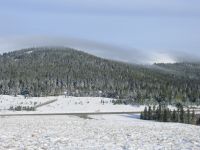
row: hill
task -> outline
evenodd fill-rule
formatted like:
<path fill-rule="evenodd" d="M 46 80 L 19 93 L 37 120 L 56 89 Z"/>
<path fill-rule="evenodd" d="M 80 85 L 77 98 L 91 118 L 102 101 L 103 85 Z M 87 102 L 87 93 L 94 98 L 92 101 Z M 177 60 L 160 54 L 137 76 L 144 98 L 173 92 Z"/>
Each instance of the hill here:
<path fill-rule="evenodd" d="M 41 48 L 32 48 L 6 53 L 0 55 L 0 94 L 11 95 L 23 94 L 27 92 L 30 96 L 43 96 L 58 95 L 63 94 L 66 90 L 68 95 L 73 96 L 102 96 L 123 99 L 127 103 L 151 103 L 163 101 L 170 103 L 178 102 L 189 103 L 200 103 L 200 75 L 199 77 L 200 69 L 200 65 L 198 64 L 187 63 L 167 64 L 155 64 L 150 66 L 129 64 L 103 59 L 83 52 L 68 48 L 52 48 L 45 47 Z"/>

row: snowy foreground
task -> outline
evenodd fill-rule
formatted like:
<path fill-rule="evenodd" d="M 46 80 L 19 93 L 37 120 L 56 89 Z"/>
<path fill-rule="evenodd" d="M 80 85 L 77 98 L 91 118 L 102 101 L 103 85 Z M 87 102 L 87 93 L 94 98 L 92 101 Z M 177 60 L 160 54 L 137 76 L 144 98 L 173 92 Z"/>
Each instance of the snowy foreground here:
<path fill-rule="evenodd" d="M 115 99 L 110 98 L 96 97 L 71 97 L 59 96 L 39 97 L 33 97 L 25 99 L 23 96 L 16 96 L 18 97 L 4 95 L 0 95 L 0 113 L 62 113 L 89 112 L 119 112 L 136 111 L 136 112 L 144 110 L 144 106 L 140 106 L 122 105 L 115 105 L 111 102 Z M 41 104 L 55 99 L 58 100 L 54 102 L 37 108 L 36 111 L 32 112 L 18 111 L 13 112 L 8 110 L 11 107 L 22 106 L 26 106 L 33 107 Z"/>
<path fill-rule="evenodd" d="M 138 116 L 122 115 L 104 115 L 98 116 L 84 116 L 80 117 L 76 116 L 54 116 L 10 117 L 0 117 L 0 150 L 25 150 L 23 149 L 31 150 L 39 150 L 43 149 L 48 150 L 97 150 L 101 149 L 108 150 L 135 150 L 142 149 L 146 150 L 163 149 L 181 150 L 185 149 L 198 150 L 200 149 L 200 127 L 191 125 L 172 123 L 161 123 L 141 120 L 134 118 Z"/>
<path fill-rule="evenodd" d="M 146 121 L 138 119 L 139 115 L 104 115 L 82 116 L 44 116 L 39 115 L 35 116 L 30 116 L 6 117 L 0 116 L 0 150 L 33 150 L 69 150 L 137 150 L 139 149 L 144 150 L 164 149 L 181 150 L 183 149 L 200 150 L 200 127 L 191 125 L 174 123 L 162 123 L 150 121 Z M 138 112 L 143 110 L 145 106 L 117 105 L 112 104 L 113 99 L 98 97 L 66 97 L 62 96 L 46 97 L 42 97 L 38 98 L 34 97 L 26 99 L 22 96 L 12 97 L 14 96 L 0 95 L 0 114 L 15 113 L 52 113 L 101 112 Z M 56 101 L 36 108 L 36 111 L 10 111 L 9 107 L 24 106 L 34 107 L 56 99 Z"/>

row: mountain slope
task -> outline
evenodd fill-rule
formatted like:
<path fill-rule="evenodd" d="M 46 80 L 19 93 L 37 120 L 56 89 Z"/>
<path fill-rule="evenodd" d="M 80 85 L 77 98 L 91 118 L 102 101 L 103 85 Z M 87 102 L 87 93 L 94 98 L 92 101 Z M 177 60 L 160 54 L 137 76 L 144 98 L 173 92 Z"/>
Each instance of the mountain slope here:
<path fill-rule="evenodd" d="M 159 64 L 155 64 L 155 65 L 160 67 L 164 70 L 168 71 L 172 73 L 173 71 L 176 75 L 177 74 L 181 76 L 184 76 L 191 79 L 200 79 L 200 63 L 194 63 L 182 62 L 182 63 L 166 64 L 163 63 Z"/>
<path fill-rule="evenodd" d="M 129 102 L 136 102 L 145 103 L 159 101 L 166 101 L 170 103 L 179 101 L 188 102 L 194 102 L 198 103 L 200 98 L 199 89 L 200 91 L 200 80 L 194 72 L 192 71 L 198 68 L 193 69 L 185 67 L 185 68 L 192 76 L 194 73 L 194 77 L 183 73 L 184 68 L 176 70 L 176 65 L 175 69 L 169 65 L 157 64 L 154 66 L 144 66 L 128 64 L 104 59 L 79 51 L 67 48 L 51 48 L 46 47 L 42 48 L 32 48 L 6 53 L 0 56 L 0 94 L 17 94 L 24 93 L 24 91 L 28 92 L 31 96 L 42 96 L 63 94 L 64 90 L 68 92 L 68 95 L 81 96 L 101 96 L 125 99 Z"/>

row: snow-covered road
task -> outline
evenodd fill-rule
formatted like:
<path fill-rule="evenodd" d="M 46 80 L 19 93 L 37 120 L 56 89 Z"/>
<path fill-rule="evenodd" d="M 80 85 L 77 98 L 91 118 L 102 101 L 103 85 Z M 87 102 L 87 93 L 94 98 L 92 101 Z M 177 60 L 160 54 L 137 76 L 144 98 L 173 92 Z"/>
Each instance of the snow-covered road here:
<path fill-rule="evenodd" d="M 123 115 L 100 115 L 96 116 L 89 116 L 90 119 L 86 119 L 73 116 L 40 116 L 8 117 L 0 117 L 0 150 L 14 149 L 21 150 L 25 149 L 29 150 L 33 149 L 38 150 L 42 149 L 51 150 L 80 150 L 78 149 L 87 150 L 96 150 L 101 149 L 112 150 L 120 150 L 124 149 L 127 150 L 144 149 L 148 150 L 155 149 L 185 149 L 200 150 L 200 127 L 191 125 L 172 123 L 161 123 L 141 120 L 134 118 L 139 116 Z"/>

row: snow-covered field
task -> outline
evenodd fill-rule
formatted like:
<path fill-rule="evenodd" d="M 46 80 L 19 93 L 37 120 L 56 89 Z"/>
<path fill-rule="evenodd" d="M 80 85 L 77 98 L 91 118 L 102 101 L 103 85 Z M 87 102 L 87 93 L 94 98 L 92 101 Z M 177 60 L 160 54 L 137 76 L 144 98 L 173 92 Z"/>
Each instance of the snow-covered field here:
<path fill-rule="evenodd" d="M 65 98 L 62 96 L 56 97 L 57 101 L 48 105 L 46 105 L 37 109 L 38 112 L 105 112 L 130 111 L 139 111 L 144 110 L 144 106 L 140 106 L 122 105 L 114 105 L 112 102 L 113 99 L 109 98 L 95 97 L 69 97 Z"/>
<path fill-rule="evenodd" d="M 40 150 L 80 150 L 97 150 L 101 149 L 108 150 L 134 150 L 143 149 L 147 150 L 160 149 L 169 149 L 176 150 L 183 149 L 200 150 L 200 127 L 191 125 L 174 123 L 161 123 L 157 122 L 140 120 L 138 115 L 104 115 L 82 116 L 58 116 L 29 116 L 7 117 L 0 117 L 0 150 L 33 150 L 31 149 Z M 140 111 L 144 109 L 144 106 L 118 105 L 113 105 L 112 101 L 113 99 L 98 97 L 66 97 L 62 96 L 42 97 L 38 98 L 34 97 L 26 99 L 21 96 L 14 97 L 12 96 L 0 95 L 0 114 L 8 113 L 28 113 L 23 111 L 18 112 L 7 110 L 12 106 L 34 106 L 56 99 L 58 101 L 37 108 L 37 110 L 33 112 L 27 112 L 30 113 L 42 113 L 81 112 L 117 112 Z"/>
<path fill-rule="evenodd" d="M 35 97 L 26 99 L 22 96 L 15 96 L 17 97 L 6 95 L 0 95 L 0 111 L 8 110 L 11 106 L 15 107 L 16 106 L 33 106 L 43 103 L 52 99 L 53 98 L 47 97 Z"/>
<path fill-rule="evenodd" d="M 71 97 L 59 96 L 39 97 L 33 97 L 25 99 L 23 96 L 12 97 L 14 96 L 1 95 L 0 98 L 0 113 L 12 113 L 12 111 L 8 111 L 8 109 L 12 106 L 33 106 L 52 100 L 57 99 L 57 101 L 47 105 L 40 107 L 37 108 L 36 111 L 30 113 L 53 113 L 82 112 L 119 112 L 136 111 L 140 111 L 144 110 L 144 106 L 140 106 L 122 105 L 115 105 L 111 102 L 114 100 L 110 98 L 96 97 Z M 13 113 L 25 113 L 23 112 L 16 112 L 16 111 Z"/>
<path fill-rule="evenodd" d="M 136 116 L 126 115 L 104 115 L 100 116 L 88 116 L 93 119 L 86 119 L 75 116 L 54 116 L 10 117 L 0 117 L 0 150 L 8 150 L 6 149 L 14 150 L 43 150 L 90 150 L 139 150 L 137 149 L 144 150 L 164 149 L 181 150 L 185 149 L 192 150 L 200 150 L 200 127 L 191 125 L 172 123 L 163 123 L 139 120 L 134 117 Z"/>

